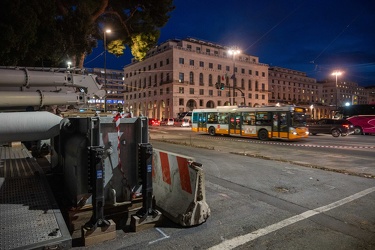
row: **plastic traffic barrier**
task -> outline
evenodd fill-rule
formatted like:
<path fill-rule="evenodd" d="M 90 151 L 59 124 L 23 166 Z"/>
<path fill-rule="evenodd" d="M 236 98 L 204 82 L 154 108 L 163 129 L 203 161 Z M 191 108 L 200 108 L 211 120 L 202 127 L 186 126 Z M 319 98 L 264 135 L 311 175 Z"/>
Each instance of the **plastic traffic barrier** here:
<path fill-rule="evenodd" d="M 183 226 L 192 226 L 204 223 L 210 215 L 210 208 L 206 202 L 205 193 L 205 182 L 203 170 L 201 164 L 194 162 L 193 158 L 155 149 L 153 151 L 153 170 L 152 174 L 153 180 L 153 193 L 155 197 L 156 205 L 162 212 L 167 217 L 173 221 Z"/>

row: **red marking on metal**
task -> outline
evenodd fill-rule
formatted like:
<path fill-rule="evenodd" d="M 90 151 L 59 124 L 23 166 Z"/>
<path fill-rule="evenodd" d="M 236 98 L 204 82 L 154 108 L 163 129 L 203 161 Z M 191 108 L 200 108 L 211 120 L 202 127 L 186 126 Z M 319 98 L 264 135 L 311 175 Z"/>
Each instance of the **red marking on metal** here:
<path fill-rule="evenodd" d="M 160 157 L 160 161 L 162 169 L 162 171 L 163 181 L 171 185 L 171 179 L 170 166 L 169 162 L 168 155 L 169 154 L 162 152 L 159 153 Z"/>
<path fill-rule="evenodd" d="M 178 157 L 177 155 L 177 159 L 180 176 L 181 188 L 187 192 L 191 194 L 192 194 L 192 190 L 190 180 L 190 176 L 188 166 L 189 163 L 187 159 L 186 158 Z"/>

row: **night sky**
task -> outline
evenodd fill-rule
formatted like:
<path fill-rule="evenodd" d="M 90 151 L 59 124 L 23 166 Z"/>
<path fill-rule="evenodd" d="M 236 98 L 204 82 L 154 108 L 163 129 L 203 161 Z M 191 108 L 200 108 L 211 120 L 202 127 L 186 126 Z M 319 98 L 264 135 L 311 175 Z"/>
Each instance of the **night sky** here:
<path fill-rule="evenodd" d="M 345 72 L 341 78 L 345 81 L 355 81 L 361 86 L 375 85 L 375 0 L 307 0 L 303 1 L 293 0 L 265 0 L 261 1 L 239 0 L 226 1 L 222 0 L 211 1 L 193 0 L 174 0 L 176 8 L 171 14 L 170 20 L 161 30 L 160 44 L 169 39 L 183 39 L 189 37 L 226 46 L 237 46 L 245 53 L 259 57 L 261 63 L 265 63 L 271 66 L 278 66 L 306 72 L 308 76 L 321 80 L 328 78 L 334 79 L 331 73 L 335 70 L 340 70 Z M 107 55 L 107 68 L 121 69 L 131 61 L 130 49 L 127 48 L 124 56 L 117 58 L 111 55 Z M 98 56 L 103 50 L 103 44 L 99 40 L 99 46 L 93 53 L 86 58 L 85 67 L 103 67 L 104 56 Z"/>

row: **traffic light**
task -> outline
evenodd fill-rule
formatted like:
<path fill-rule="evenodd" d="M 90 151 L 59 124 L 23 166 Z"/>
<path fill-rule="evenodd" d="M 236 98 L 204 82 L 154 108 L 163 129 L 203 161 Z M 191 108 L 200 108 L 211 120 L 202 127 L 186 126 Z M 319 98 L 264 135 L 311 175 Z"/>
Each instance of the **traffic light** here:
<path fill-rule="evenodd" d="M 358 103 L 358 96 L 357 95 L 353 95 L 352 98 L 352 105 L 357 105 Z"/>
<path fill-rule="evenodd" d="M 222 90 L 224 90 L 225 86 L 224 83 L 221 83 L 220 88 Z"/>

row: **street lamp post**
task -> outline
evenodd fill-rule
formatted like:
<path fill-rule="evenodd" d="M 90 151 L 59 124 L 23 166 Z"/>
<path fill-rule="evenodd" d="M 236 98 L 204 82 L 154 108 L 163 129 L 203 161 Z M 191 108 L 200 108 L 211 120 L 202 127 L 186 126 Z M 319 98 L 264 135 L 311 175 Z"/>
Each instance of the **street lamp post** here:
<path fill-rule="evenodd" d="M 341 76 L 342 74 L 342 72 L 340 71 L 335 71 L 331 74 L 335 76 L 335 94 L 336 92 L 335 97 L 335 107 L 337 111 L 338 108 L 338 84 L 337 86 L 338 80 L 338 76 Z"/>
<path fill-rule="evenodd" d="M 104 86 L 106 93 L 104 99 L 104 112 L 107 112 L 107 88 L 106 71 L 106 53 L 107 55 L 106 50 L 107 52 L 106 43 L 106 33 L 111 33 L 111 31 L 110 29 L 106 29 L 104 32 L 104 43 L 103 41 L 104 49 Z"/>
<path fill-rule="evenodd" d="M 235 103 L 235 89 L 236 85 L 235 87 L 236 82 L 235 73 L 235 55 L 239 54 L 242 52 L 238 49 L 232 49 L 228 50 L 228 52 L 231 56 L 232 54 L 233 64 L 233 80 L 232 93 L 233 91 L 232 98 L 232 104 L 230 101 L 230 91 L 229 94 L 229 101 L 231 105 L 234 105 Z M 229 88 L 230 90 L 230 87 Z"/>

